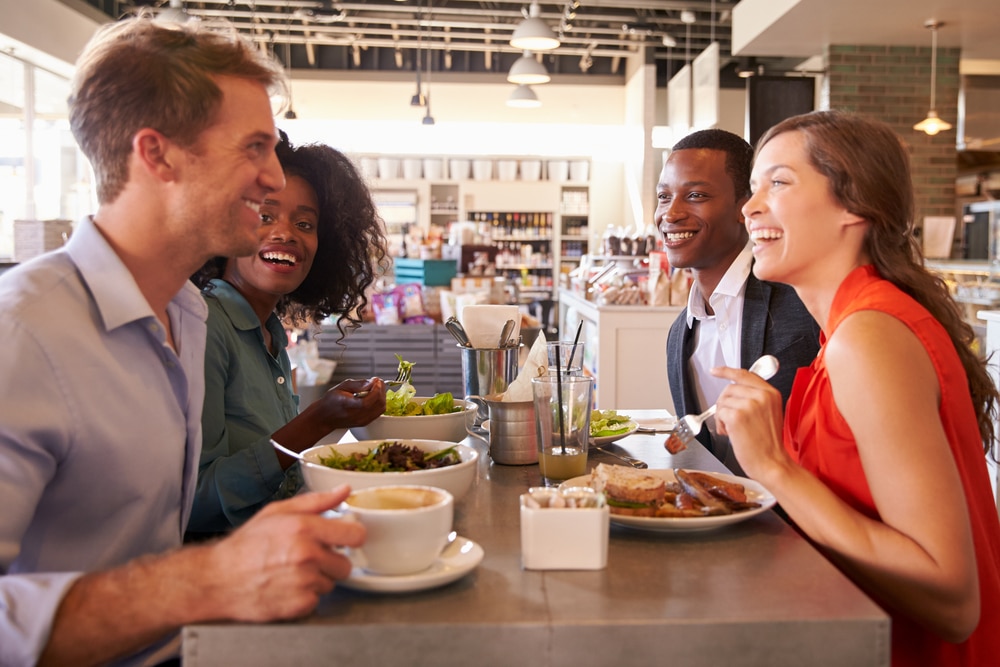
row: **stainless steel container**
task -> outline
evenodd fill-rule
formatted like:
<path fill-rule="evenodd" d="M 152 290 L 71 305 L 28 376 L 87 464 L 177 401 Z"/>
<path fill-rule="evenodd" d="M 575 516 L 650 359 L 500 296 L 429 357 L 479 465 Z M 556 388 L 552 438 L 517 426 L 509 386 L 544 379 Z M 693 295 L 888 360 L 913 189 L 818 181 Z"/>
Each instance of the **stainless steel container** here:
<path fill-rule="evenodd" d="M 534 401 L 518 402 L 502 402 L 499 395 L 487 396 L 470 395 L 465 398 L 488 410 L 489 419 L 488 424 L 483 424 L 482 415 L 477 415 L 472 426 L 467 426 L 468 433 L 485 441 L 489 446 L 489 454 L 494 463 L 506 465 L 525 465 L 538 463 L 537 433 Z"/>
<path fill-rule="evenodd" d="M 489 349 L 461 348 L 464 392 L 466 396 L 473 395 L 485 396 L 503 393 L 517 375 L 520 350 L 518 346 L 503 348 Z"/>

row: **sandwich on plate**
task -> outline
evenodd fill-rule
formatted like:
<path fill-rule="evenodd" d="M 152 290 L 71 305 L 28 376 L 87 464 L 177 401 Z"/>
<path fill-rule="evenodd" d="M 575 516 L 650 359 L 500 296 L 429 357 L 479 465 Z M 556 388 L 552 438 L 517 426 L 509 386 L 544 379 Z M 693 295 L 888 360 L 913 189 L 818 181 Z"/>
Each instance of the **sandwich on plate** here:
<path fill-rule="evenodd" d="M 611 514 L 652 517 L 657 516 L 657 511 L 664 502 L 666 495 L 666 483 L 664 479 L 634 468 L 600 463 L 592 470 L 590 486 L 599 493 L 603 492 Z"/>
<path fill-rule="evenodd" d="M 619 465 L 611 465 L 600 463 L 592 471 L 589 485 L 599 493 L 604 493 L 611 514 L 643 517 L 676 518 L 727 515 L 759 507 L 759 503 L 748 499 L 744 485 L 703 472 L 680 469 L 673 469 L 673 481 L 647 471 Z"/>

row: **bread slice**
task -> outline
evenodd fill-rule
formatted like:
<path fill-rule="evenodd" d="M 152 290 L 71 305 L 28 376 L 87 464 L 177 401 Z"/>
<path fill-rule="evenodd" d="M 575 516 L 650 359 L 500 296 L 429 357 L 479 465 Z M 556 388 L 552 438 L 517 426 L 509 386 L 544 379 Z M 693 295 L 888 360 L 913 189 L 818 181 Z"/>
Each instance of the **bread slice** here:
<path fill-rule="evenodd" d="M 658 507 L 663 504 L 666 492 L 665 480 L 630 467 L 600 463 L 591 472 L 591 485 L 596 491 L 605 493 L 611 513 L 641 516 L 654 516 Z"/>

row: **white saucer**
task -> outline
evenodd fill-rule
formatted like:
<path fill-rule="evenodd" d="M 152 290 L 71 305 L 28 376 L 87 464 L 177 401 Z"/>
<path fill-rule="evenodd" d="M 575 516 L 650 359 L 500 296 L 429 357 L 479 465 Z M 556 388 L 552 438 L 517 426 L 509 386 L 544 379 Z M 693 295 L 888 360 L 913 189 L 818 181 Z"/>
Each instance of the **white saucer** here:
<path fill-rule="evenodd" d="M 459 536 L 444 551 L 436 562 L 427 569 L 417 573 L 408 575 L 377 575 L 369 573 L 359 566 L 360 557 L 351 555 L 355 565 L 350 576 L 336 585 L 356 590 L 386 593 L 410 592 L 424 590 L 445 585 L 463 577 L 477 567 L 484 557 L 484 551 L 481 546 L 469 539 Z"/>

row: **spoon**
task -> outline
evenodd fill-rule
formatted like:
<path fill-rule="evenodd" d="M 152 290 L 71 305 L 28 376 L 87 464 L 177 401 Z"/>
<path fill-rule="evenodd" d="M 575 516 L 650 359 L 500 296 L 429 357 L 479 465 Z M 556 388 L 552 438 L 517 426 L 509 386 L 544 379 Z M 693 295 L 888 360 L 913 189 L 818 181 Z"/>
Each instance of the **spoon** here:
<path fill-rule="evenodd" d="M 277 450 L 303 463 L 309 463 L 301 454 L 283 446 L 273 439 L 270 439 L 270 444 Z"/>
<path fill-rule="evenodd" d="M 452 316 L 445 322 L 445 326 L 461 347 L 471 347 L 470 341 L 464 328 L 456 317 Z"/>
<path fill-rule="evenodd" d="M 766 380 L 774 376 L 778 372 L 779 364 L 777 358 L 772 355 L 763 355 L 754 362 L 748 370 L 752 373 Z"/>
<path fill-rule="evenodd" d="M 500 336 L 498 348 L 505 348 L 507 345 L 514 327 L 515 323 L 513 319 L 508 319 L 503 326 Z"/>
<path fill-rule="evenodd" d="M 683 450 L 694 440 L 696 435 L 700 432 L 705 421 L 715 415 L 718 404 L 714 404 L 700 414 L 689 414 L 680 418 L 673 432 L 663 445 L 673 454 Z M 764 355 L 756 360 L 748 370 L 752 373 L 767 381 L 779 370 L 779 361 L 773 355 Z"/>

